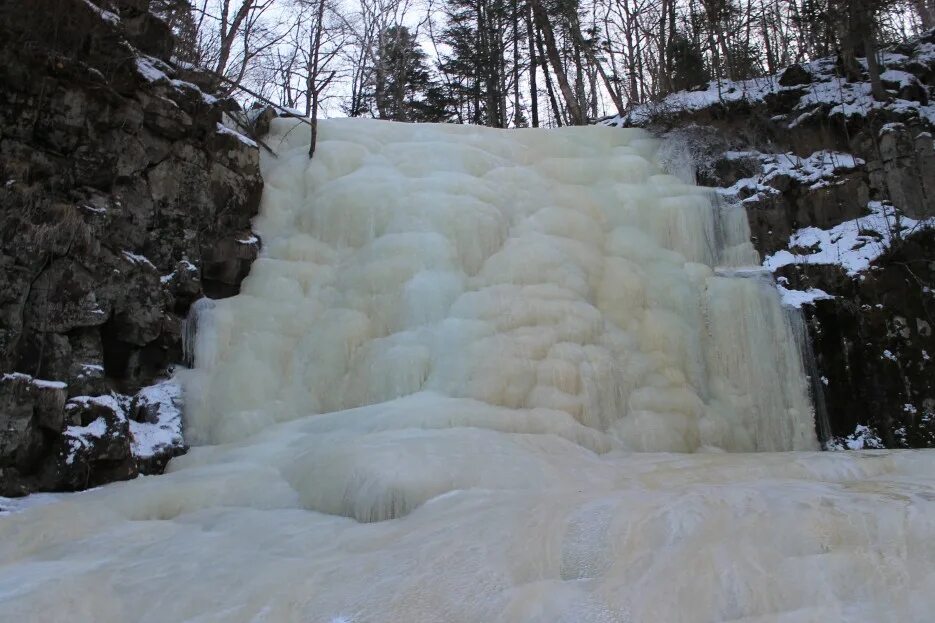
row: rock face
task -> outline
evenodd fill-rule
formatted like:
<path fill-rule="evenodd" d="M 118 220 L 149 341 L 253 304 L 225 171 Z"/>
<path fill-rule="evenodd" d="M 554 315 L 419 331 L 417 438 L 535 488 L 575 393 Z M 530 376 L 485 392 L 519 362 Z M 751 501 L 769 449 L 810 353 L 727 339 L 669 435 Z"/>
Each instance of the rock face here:
<path fill-rule="evenodd" d="M 257 145 L 224 125 L 226 111 L 236 110 L 238 104 L 203 92 L 193 81 L 205 84 L 205 79 L 171 64 L 173 41 L 168 27 L 138 0 L 18 0 L 0 7 L 0 373 L 7 373 L 0 382 L 0 495 L 17 495 L 36 489 L 75 489 L 162 468 L 169 456 L 184 450 L 180 437 L 145 456 L 136 451 L 136 423 L 158 424 L 149 414 L 136 417 L 148 389 L 182 359 L 181 326 L 190 305 L 201 296 L 220 297 L 235 294 L 261 244 L 249 229 L 262 191 Z M 180 407 L 178 396 L 162 403 L 164 409 Z"/>
<path fill-rule="evenodd" d="M 819 433 L 827 448 L 935 447 L 935 243 L 935 106 L 928 105 L 935 93 L 935 36 L 934 32 L 882 54 L 887 102 L 873 100 L 868 82 L 848 82 L 838 75 L 834 58 L 789 68 L 772 78 L 742 83 L 721 83 L 700 94 L 674 94 L 651 109 L 633 109 L 626 118 L 609 121 L 611 125 L 645 125 L 672 139 L 673 150 L 685 152 L 696 167 L 699 182 L 716 188 L 724 201 L 745 206 L 754 242 L 763 256 L 765 267 L 773 271 L 789 304 L 803 307 L 817 370 L 814 384 L 817 403 L 824 406 L 828 420 L 819 419 Z"/>

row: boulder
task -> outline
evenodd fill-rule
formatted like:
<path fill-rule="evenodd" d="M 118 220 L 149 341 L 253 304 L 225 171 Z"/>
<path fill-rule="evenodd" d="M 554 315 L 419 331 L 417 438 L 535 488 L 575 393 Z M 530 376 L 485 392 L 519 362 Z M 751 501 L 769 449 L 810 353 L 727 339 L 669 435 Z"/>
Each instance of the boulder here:
<path fill-rule="evenodd" d="M 37 379 L 23 373 L 9 373 L 0 376 L 0 468 L 6 477 L 0 479 L 0 495 L 20 495 L 27 489 L 28 477 L 37 472 L 50 447 L 49 440 L 61 435 L 64 424 L 64 405 L 68 387 L 64 383 Z"/>
<path fill-rule="evenodd" d="M 812 76 L 805 68 L 798 64 L 793 64 L 787 68 L 781 73 L 778 81 L 780 86 L 786 87 L 790 87 L 808 84 L 812 83 Z"/>
<path fill-rule="evenodd" d="M 918 219 L 935 216 L 935 176 L 935 146 L 931 133 L 920 128 L 901 124 L 893 124 L 880 133 L 876 142 L 879 156 L 868 163 L 870 185 L 880 193 L 887 196 L 909 216 Z M 871 143 L 873 139 L 865 139 Z"/>
<path fill-rule="evenodd" d="M 130 429 L 126 414 L 116 395 L 80 396 L 70 399 L 65 407 L 66 417 L 70 424 L 65 430 L 61 441 L 57 464 L 54 473 L 51 469 L 45 478 L 55 478 L 56 488 L 77 489 L 97 485 L 114 480 L 123 480 L 135 476 L 138 472 L 130 450 Z"/>

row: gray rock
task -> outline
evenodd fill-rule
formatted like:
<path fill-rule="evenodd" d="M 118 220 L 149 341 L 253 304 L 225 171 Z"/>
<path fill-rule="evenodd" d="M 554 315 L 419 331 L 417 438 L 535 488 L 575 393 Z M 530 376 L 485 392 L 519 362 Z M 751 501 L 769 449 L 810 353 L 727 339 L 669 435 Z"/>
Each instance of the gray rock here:
<path fill-rule="evenodd" d="M 122 17 L 117 25 L 104 21 L 93 7 L 79 2 L 70 18 L 73 28 L 63 30 L 38 16 L 51 7 L 52 0 L 35 0 L 36 12 L 13 11 L 0 27 L 0 226 L 0 374 L 23 369 L 68 383 L 69 409 L 46 408 L 42 391 L 6 384 L 0 450 L 0 493 L 19 495 L 36 489 L 74 489 L 162 469 L 169 457 L 185 450 L 181 438 L 145 459 L 132 454 L 127 410 L 132 396 L 182 360 L 181 323 L 193 301 L 204 295 L 227 296 L 237 291 L 259 247 L 235 243 L 250 236 L 250 222 L 257 212 L 262 185 L 257 147 L 217 129 L 225 111 L 238 110 L 236 102 L 208 96 L 199 89 L 215 82 L 209 76 L 177 68 L 168 62 L 174 42 L 165 23 L 151 15 L 146 0 L 112 0 Z M 149 54 L 143 61 L 167 76 L 152 82 L 138 71 L 136 54 Z M 18 45 L 27 36 L 34 46 Z"/>
<path fill-rule="evenodd" d="M 28 326 L 37 331 L 63 333 L 75 328 L 101 325 L 109 318 L 113 302 L 106 296 L 102 296 L 102 290 L 97 286 L 100 282 L 95 275 L 76 261 L 63 258 L 54 261 L 32 283 L 27 301 L 28 310 L 26 316 Z"/>
<path fill-rule="evenodd" d="M 871 187 L 888 197 L 908 215 L 917 219 L 926 218 L 935 215 L 935 168 L 935 144 L 930 133 L 919 128 L 901 124 L 883 132 L 878 139 L 878 150 L 879 158 L 871 160 L 868 164 Z"/>
<path fill-rule="evenodd" d="M 787 87 L 802 85 L 811 83 L 813 79 L 810 73 L 799 64 L 794 64 L 785 69 L 780 76 L 778 81 L 780 86 Z"/>
<path fill-rule="evenodd" d="M 0 471 L 0 495 L 20 495 L 30 489 L 28 478 L 39 470 L 49 449 L 48 439 L 62 434 L 64 423 L 64 407 L 67 390 L 65 383 L 35 379 L 27 374 L 13 373 L 0 376 Z"/>

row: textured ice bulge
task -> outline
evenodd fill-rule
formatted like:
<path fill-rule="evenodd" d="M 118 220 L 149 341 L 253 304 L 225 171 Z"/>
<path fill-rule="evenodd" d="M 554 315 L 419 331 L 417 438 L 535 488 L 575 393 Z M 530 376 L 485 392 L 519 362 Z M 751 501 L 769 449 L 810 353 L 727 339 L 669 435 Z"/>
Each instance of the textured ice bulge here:
<path fill-rule="evenodd" d="M 281 146 L 279 159 L 265 158 L 266 189 L 262 213 L 256 224 L 267 247 L 237 296 L 200 315 L 196 355 L 199 374 L 189 382 L 188 434 L 196 442 L 214 443 L 240 440 L 277 422 L 383 402 L 424 392 L 436 397 L 442 418 L 450 418 L 451 397 L 503 408 L 495 418 L 487 410 L 458 420 L 456 425 L 555 434 L 570 430 L 594 440 L 589 448 L 688 452 L 707 447 L 739 452 L 816 449 L 813 420 L 798 354 L 774 287 L 760 278 L 718 275 L 717 266 L 759 265 L 742 212 L 717 209 L 706 191 L 665 174 L 653 163 L 658 144 L 642 131 L 599 128 L 504 132 L 475 127 L 390 124 L 350 120 L 323 124 L 320 155 L 308 161 L 306 126 L 280 122 L 271 141 Z"/>
<path fill-rule="evenodd" d="M 188 441 L 201 445 L 170 463 L 168 474 L 110 486 L 0 517 L 0 620 L 118 622 L 527 623 L 931 621 L 935 597 L 935 454 L 929 452 L 817 453 L 814 419 L 794 334 L 774 288 L 758 271 L 743 212 L 717 208 L 706 191 L 662 173 L 655 141 L 642 131 L 599 128 L 501 131 L 466 126 L 408 125 L 356 120 L 323 121 L 315 159 L 307 160 L 308 127 L 293 120 L 276 120 L 268 140 L 279 156 L 264 155 L 265 198 L 255 226 L 265 245 L 238 297 L 197 306 L 187 341 L 197 367 L 184 376 Z"/>

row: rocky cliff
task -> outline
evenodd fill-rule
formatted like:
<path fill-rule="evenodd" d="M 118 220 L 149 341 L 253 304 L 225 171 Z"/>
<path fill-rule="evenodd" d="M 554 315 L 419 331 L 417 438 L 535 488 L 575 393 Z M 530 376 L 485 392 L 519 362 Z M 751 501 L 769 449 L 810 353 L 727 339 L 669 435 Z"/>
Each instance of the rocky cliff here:
<path fill-rule="evenodd" d="M 183 361 L 181 338 L 184 318 L 195 299 L 234 295 L 258 252 L 259 240 L 249 230 L 262 191 L 257 145 L 224 125 L 225 113 L 237 109 L 237 103 L 208 93 L 210 80 L 172 63 L 173 39 L 166 24 L 148 12 L 142 0 L 19 0 L 0 7 L 0 495 L 19 495 L 32 490 L 75 489 L 161 470 L 170 457 L 183 451 L 179 389 L 166 379 L 172 366 Z"/>
<path fill-rule="evenodd" d="M 755 242 L 764 259 L 764 268 L 774 272 L 788 305 L 803 308 L 811 348 L 817 369 L 813 371 L 815 400 L 827 417 L 819 417 L 819 433 L 827 448 L 935 447 L 935 305 L 935 105 L 935 32 L 886 51 L 882 56 L 887 101 L 873 100 L 868 75 L 860 83 L 845 80 L 835 58 L 824 59 L 755 81 L 712 83 L 700 91 L 675 93 L 658 103 L 634 108 L 626 117 L 609 120 L 610 125 L 644 125 L 670 138 L 672 166 L 695 170 L 699 182 L 716 188 L 723 201 L 745 206 Z"/>

